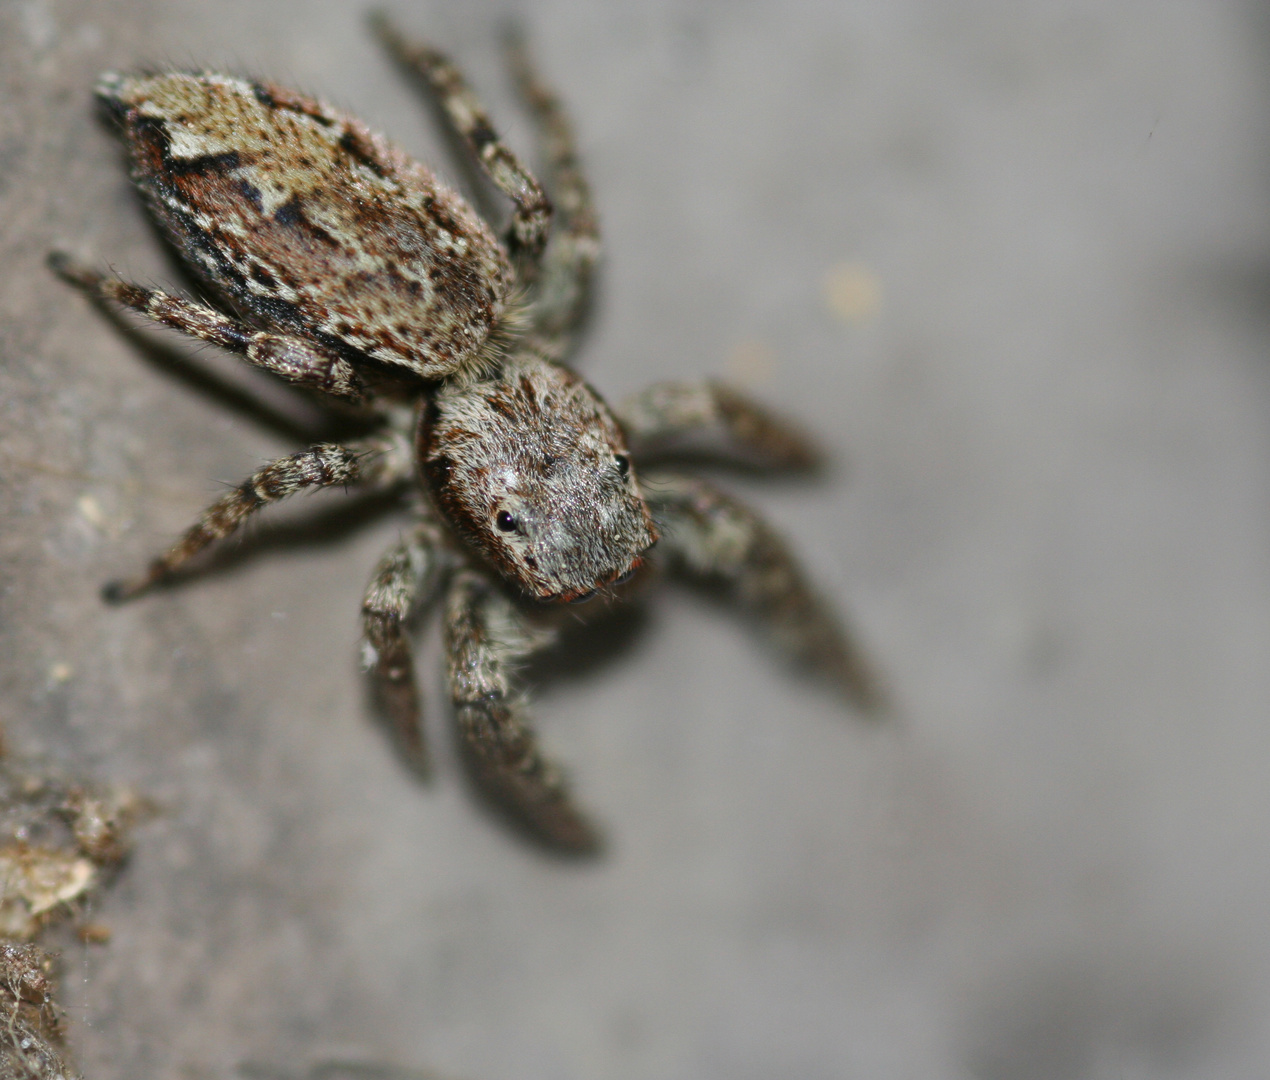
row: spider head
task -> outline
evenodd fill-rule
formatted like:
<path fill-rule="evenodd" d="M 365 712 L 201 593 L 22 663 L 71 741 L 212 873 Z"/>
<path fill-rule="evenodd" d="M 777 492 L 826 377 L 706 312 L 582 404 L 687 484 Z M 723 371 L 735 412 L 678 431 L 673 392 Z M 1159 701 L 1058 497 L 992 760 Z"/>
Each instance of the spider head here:
<path fill-rule="evenodd" d="M 506 361 L 492 377 L 443 385 L 425 411 L 417 442 L 421 465 L 437 505 L 455 527 L 502 575 L 531 597 L 546 601 L 578 601 L 634 572 L 657 537 L 646 505 L 640 493 L 620 426 L 598 396 L 572 373 L 535 357 L 520 356 Z"/>

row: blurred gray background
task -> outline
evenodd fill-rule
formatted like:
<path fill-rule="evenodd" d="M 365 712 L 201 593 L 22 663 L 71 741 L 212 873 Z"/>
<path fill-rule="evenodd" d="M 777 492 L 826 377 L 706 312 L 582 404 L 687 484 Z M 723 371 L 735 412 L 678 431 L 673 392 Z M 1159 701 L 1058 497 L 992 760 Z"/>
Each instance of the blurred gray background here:
<path fill-rule="evenodd" d="M 516 147 L 531 143 L 499 62 L 499 17 L 519 9 L 543 68 L 573 111 L 607 241 L 599 304 L 582 355 L 588 377 L 614 397 L 657 379 L 716 374 L 735 379 L 822 434 L 839 467 L 818 482 L 727 481 L 776 521 L 889 677 L 899 716 L 876 728 L 778 665 L 727 611 L 684 591 L 659 592 L 621 646 L 569 670 L 537 696 L 541 734 L 611 838 L 604 860 L 565 864 L 524 845 L 485 810 L 461 777 L 436 684 L 435 634 L 421 645 L 438 775 L 415 783 L 369 715 L 357 666 L 358 602 L 372 562 L 399 527 L 391 517 L 352 529 L 341 493 L 304 500 L 261 527 L 223 571 L 118 610 L 98 601 L 99 583 L 137 567 L 220 490 L 297 443 L 180 373 L 193 364 L 259 390 L 228 358 L 154 334 L 130 338 L 43 269 L 47 248 L 64 244 L 143 282 L 176 277 L 126 180 L 118 146 L 89 105 L 98 71 L 147 65 L 226 66 L 322 93 L 458 178 L 426 109 L 369 38 L 360 3 L 0 0 L 0 716 L 9 746 L 140 788 L 162 804 L 125 874 L 95 910 L 113 942 L 64 950 L 72 1042 L 88 1078 L 229 1077 L 243 1060 L 291 1071 L 331 1057 L 384 1061 L 474 1080 L 966 1078 L 1270 1077 L 1270 151 L 1270 12 L 1251 2 L 889 0 L 885 2 L 422 2 L 391 5 L 402 25 L 455 53 Z M 288 544 L 316 516 L 318 541 Z"/>

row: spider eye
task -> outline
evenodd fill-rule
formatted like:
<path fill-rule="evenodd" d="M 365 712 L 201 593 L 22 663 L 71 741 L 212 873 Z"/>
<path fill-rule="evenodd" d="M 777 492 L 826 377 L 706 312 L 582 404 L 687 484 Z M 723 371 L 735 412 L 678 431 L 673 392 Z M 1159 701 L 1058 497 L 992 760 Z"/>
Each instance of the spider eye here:
<path fill-rule="evenodd" d="M 615 456 L 615 461 L 620 475 L 624 478 L 629 475 L 630 469 L 630 460 L 628 456 L 624 454 L 619 454 Z"/>
<path fill-rule="evenodd" d="M 495 518 L 496 527 L 503 532 L 514 532 L 517 528 L 517 522 L 515 517 L 509 512 L 505 510 L 501 510 L 497 514 Z"/>

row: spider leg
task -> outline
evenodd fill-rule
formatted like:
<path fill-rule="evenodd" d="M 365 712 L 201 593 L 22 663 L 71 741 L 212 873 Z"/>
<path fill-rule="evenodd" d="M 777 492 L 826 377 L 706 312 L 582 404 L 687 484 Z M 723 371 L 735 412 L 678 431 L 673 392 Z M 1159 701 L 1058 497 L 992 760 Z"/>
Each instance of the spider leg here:
<path fill-rule="evenodd" d="M 326 443 L 315 445 L 302 452 L 277 459 L 256 472 L 211 505 L 168 551 L 154 559 L 144 573 L 136 577 L 108 584 L 103 591 L 105 598 L 114 602 L 131 599 L 170 576 L 190 559 L 215 541 L 230 535 L 250 516 L 265 506 L 308 488 L 319 488 L 377 481 L 391 483 L 398 468 L 391 444 L 375 440 L 351 446 Z"/>
<path fill-rule="evenodd" d="M 445 55 L 428 44 L 407 40 L 384 14 L 373 16 L 373 26 L 384 44 L 400 63 L 422 78 L 430 85 L 453 129 L 468 147 L 489 179 L 516 204 L 506 238 L 509 249 L 524 271 L 522 277 L 530 278 L 535 275 L 550 231 L 552 204 L 536 179 L 513 152 L 500 140 L 485 111 L 459 71 Z"/>
<path fill-rule="evenodd" d="M 531 316 L 537 346 L 556 360 L 568 352 L 570 336 L 589 304 L 592 272 L 600 252 L 598 223 L 590 191 L 578 159 L 573 128 L 555 92 L 542 81 L 532 63 L 525 38 L 518 27 L 511 28 L 507 41 L 508 61 L 520 92 L 536 120 L 548 183 L 558 216 L 545 254 Z"/>
<path fill-rule="evenodd" d="M 54 252 L 49 258 L 50 266 L 63 278 L 101 301 L 112 301 L 137 312 L 154 321 L 244 357 L 249 362 L 300 386 L 316 389 L 353 402 L 364 401 L 366 394 L 361 378 L 346 360 L 321 350 L 316 344 L 298 336 L 253 330 L 245 324 L 209 306 L 124 281 L 84 266 L 62 252 Z"/>
<path fill-rule="evenodd" d="M 779 536 L 752 510 L 701 480 L 661 473 L 645 476 L 641 485 L 661 535 L 661 543 L 683 570 L 697 576 L 719 579 L 730 586 L 741 605 L 760 620 L 776 648 L 791 659 L 823 674 L 859 706 L 873 713 L 885 708 L 882 685 L 863 654 L 814 593 Z"/>
<path fill-rule="evenodd" d="M 384 554 L 372 574 L 363 601 L 364 658 L 375 687 L 379 705 L 391 723 L 399 746 L 412 766 L 422 774 L 428 771 L 428 758 L 421 721 L 421 710 L 407 625 L 414 611 L 433 597 L 440 582 L 442 539 L 438 526 L 430 520 L 419 523 L 412 532 Z"/>
<path fill-rule="evenodd" d="M 467 758 L 479 782 L 496 799 L 518 815 L 537 837 L 556 848 L 581 854 L 596 849 L 599 839 L 589 823 L 572 805 L 559 770 L 541 756 L 536 737 L 526 719 L 522 698 L 513 689 L 512 677 L 517 664 L 550 641 L 550 637 L 530 625 L 514 603 L 491 579 L 470 570 L 458 573 L 450 584 L 446 616 L 446 640 L 450 691 Z"/>
<path fill-rule="evenodd" d="M 790 423 L 773 415 L 748 397 L 722 383 L 710 380 L 694 382 L 660 382 L 623 401 L 616 411 L 636 453 L 655 453 L 698 434 L 721 440 L 725 447 L 769 468 L 811 468 L 821 462 L 822 454 L 809 438 Z"/>

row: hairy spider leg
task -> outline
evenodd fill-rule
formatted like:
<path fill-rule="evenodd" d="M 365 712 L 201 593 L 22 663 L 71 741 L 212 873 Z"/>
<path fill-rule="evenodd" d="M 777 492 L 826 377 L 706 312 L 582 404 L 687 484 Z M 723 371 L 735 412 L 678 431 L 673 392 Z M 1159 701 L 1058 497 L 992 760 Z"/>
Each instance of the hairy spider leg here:
<path fill-rule="evenodd" d="M 389 444 L 378 439 L 348 446 L 329 443 L 316 444 L 304 451 L 277 459 L 256 472 L 211 505 L 168 551 L 154 559 L 144 573 L 136 577 L 108 584 L 102 592 L 112 602 L 132 599 L 171 575 L 190 559 L 211 544 L 233 533 L 245 520 L 268 504 L 279 501 L 306 489 L 391 480 L 388 466 L 375 463 L 388 461 Z"/>
<path fill-rule="evenodd" d="M 257 330 L 213 308 L 154 289 L 133 284 L 82 265 L 63 252 L 52 253 L 48 264 L 62 277 L 99 300 L 115 302 L 165 326 L 220 347 L 296 385 L 324 392 L 351 402 L 363 402 L 367 396 L 362 379 L 345 359 L 325 352 L 309 340 L 297 336 Z"/>
<path fill-rule="evenodd" d="M 547 184 L 558 215 L 544 256 L 541 273 L 530 313 L 533 345 L 553 359 L 562 359 L 569 351 L 573 333 L 589 305 L 594 267 L 601 251 L 598 222 L 590 189 L 579 162 L 573 128 L 559 99 L 533 66 L 525 38 L 517 26 L 508 30 L 506 45 L 508 62 L 519 91 L 536 122 L 541 153 L 547 169 Z"/>
<path fill-rule="evenodd" d="M 397 743 L 411 765 L 420 773 L 427 773 L 429 765 L 408 626 L 416 611 L 435 597 L 443 576 L 443 539 L 439 525 L 431 520 L 418 523 L 412 531 L 383 555 L 373 571 L 362 604 L 365 661 L 375 689 L 377 703 L 393 727 Z"/>
<path fill-rule="evenodd" d="M 662 546 L 671 559 L 690 574 L 721 579 L 729 585 L 741 606 L 759 620 L 778 652 L 826 677 L 859 707 L 879 713 L 885 706 L 882 684 L 859 649 L 812 590 L 784 543 L 762 518 L 746 506 L 703 481 L 667 473 L 645 474 L 645 494 L 662 536 Z"/>
<path fill-rule="evenodd" d="M 480 167 L 495 186 L 516 204 L 507 232 L 506 243 L 517 263 L 520 280 L 527 281 L 536 276 L 550 230 L 553 209 L 550 201 L 538 181 L 497 135 L 486 112 L 458 69 L 444 54 L 427 43 L 411 41 L 404 37 L 384 14 L 373 16 L 372 24 L 379 37 L 396 59 L 430 85 L 453 129 L 471 151 Z"/>
<path fill-rule="evenodd" d="M 681 437 L 700 433 L 721 438 L 727 450 L 740 453 L 766 468 L 809 469 L 822 463 L 823 454 L 813 441 L 795 426 L 729 386 L 713 380 L 656 383 L 624 400 L 616 411 L 637 453 L 656 452 Z"/>
<path fill-rule="evenodd" d="M 519 695 L 513 687 L 513 675 L 520 662 L 552 641 L 554 634 L 534 627 L 503 589 L 483 575 L 465 569 L 454 576 L 449 589 L 445 622 L 450 692 L 467 759 L 479 783 L 495 798 L 516 813 L 538 837 L 559 850 L 581 853 L 596 850 L 600 839 L 590 824 L 572 804 L 559 769 L 542 757 Z"/>

